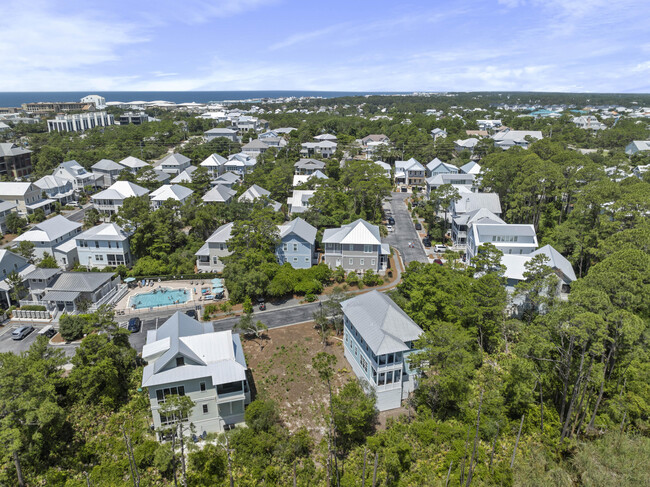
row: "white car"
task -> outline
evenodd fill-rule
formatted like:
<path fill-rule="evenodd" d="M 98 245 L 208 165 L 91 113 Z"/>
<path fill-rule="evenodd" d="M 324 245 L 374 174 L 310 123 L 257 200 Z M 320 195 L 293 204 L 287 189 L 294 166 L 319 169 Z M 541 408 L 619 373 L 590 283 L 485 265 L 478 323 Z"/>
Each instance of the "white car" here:
<path fill-rule="evenodd" d="M 386 225 L 386 228 L 389 233 L 394 231 L 394 227 L 391 225 Z"/>
<path fill-rule="evenodd" d="M 447 246 L 440 244 L 436 244 L 434 247 L 434 252 L 439 253 L 441 253 L 446 252 L 447 248 Z"/>

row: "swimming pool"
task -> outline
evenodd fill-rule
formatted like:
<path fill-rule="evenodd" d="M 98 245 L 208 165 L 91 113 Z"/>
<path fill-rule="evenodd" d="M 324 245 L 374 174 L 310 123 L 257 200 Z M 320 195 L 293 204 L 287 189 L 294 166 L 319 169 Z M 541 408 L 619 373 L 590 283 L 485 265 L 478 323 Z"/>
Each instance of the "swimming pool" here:
<path fill-rule="evenodd" d="M 131 297 L 130 304 L 131 308 L 139 309 L 157 307 L 188 302 L 190 298 L 190 292 L 186 289 L 179 289 L 159 288 L 150 292 L 134 295 L 136 296 Z"/>

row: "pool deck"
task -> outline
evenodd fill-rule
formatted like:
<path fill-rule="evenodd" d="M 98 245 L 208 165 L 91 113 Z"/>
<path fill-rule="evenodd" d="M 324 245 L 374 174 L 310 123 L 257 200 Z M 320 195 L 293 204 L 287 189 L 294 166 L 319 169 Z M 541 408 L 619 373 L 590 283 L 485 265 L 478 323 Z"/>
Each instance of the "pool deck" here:
<path fill-rule="evenodd" d="M 115 311 L 133 311 L 130 305 L 131 297 L 141 294 L 151 293 L 154 289 L 158 289 L 159 287 L 173 290 L 184 289 L 188 290 L 188 300 L 180 304 L 186 307 L 193 305 L 200 305 L 205 302 L 200 300 L 202 287 L 211 287 L 211 279 L 206 279 L 202 280 L 185 280 L 163 281 L 159 282 L 155 281 L 153 286 L 136 287 L 129 290 L 127 294 L 115 305 Z M 155 309 L 163 309 L 177 307 L 180 305 L 169 304 L 168 306 L 159 306 L 153 308 Z M 137 311 L 145 311 L 150 308 L 141 308 Z M 196 294 L 194 291 L 196 288 Z"/>

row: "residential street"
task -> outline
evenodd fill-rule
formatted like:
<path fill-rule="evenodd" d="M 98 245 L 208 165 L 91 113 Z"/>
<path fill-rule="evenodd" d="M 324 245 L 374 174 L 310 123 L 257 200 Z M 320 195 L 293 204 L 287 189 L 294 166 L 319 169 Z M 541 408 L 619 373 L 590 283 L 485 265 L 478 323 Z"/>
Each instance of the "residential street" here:
<path fill-rule="evenodd" d="M 414 225 L 410 214 L 405 203 L 405 199 L 411 194 L 394 192 L 391 199 L 387 200 L 390 205 L 393 218 L 395 219 L 394 231 L 389 233 L 385 240 L 388 243 L 399 250 L 406 267 L 412 261 L 428 263 L 428 260 Z M 414 248 L 409 247 L 409 242 L 413 242 Z"/>

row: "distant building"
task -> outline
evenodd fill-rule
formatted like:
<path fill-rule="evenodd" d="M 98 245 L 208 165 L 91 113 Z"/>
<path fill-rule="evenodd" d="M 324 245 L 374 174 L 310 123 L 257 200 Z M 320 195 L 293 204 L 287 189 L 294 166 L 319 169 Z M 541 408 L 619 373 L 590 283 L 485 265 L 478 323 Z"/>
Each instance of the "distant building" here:
<path fill-rule="evenodd" d="M 22 110 L 33 114 L 54 112 L 77 111 L 87 111 L 95 108 L 92 103 L 76 102 L 37 102 L 35 103 L 26 103 L 22 104 Z"/>
<path fill-rule="evenodd" d="M 92 165 L 91 169 L 96 178 L 98 186 L 106 188 L 113 184 L 117 180 L 120 173 L 127 168 L 120 164 L 108 159 L 103 159 Z"/>
<path fill-rule="evenodd" d="M 96 186 L 96 176 L 88 171 L 75 160 L 70 160 L 62 163 L 54 170 L 53 175 L 59 178 L 67 180 L 71 182 L 75 191 L 80 192 L 87 186 Z"/>
<path fill-rule="evenodd" d="M 543 139 L 542 131 L 530 131 L 506 129 L 496 132 L 492 137 L 495 147 L 499 147 L 503 149 L 508 149 L 512 147 L 517 146 L 527 149 L 530 143 L 529 140 L 535 141 Z"/>
<path fill-rule="evenodd" d="M 63 115 L 63 114 L 57 115 L 55 119 L 49 120 L 47 122 L 49 132 L 83 132 L 98 127 L 102 127 L 114 125 L 114 116 L 105 112 L 89 112 L 91 113 Z"/>
<path fill-rule="evenodd" d="M 32 151 L 23 148 L 13 143 L 0 143 L 0 176 L 4 176 L 11 179 L 16 179 L 29 176 L 32 170 L 31 155 Z"/>
<path fill-rule="evenodd" d="M 178 175 L 188 167 L 190 166 L 191 160 L 187 157 L 182 154 L 174 153 L 166 156 L 158 161 L 154 166 L 155 168 L 160 170 L 171 175 Z"/>
<path fill-rule="evenodd" d="M 143 112 L 126 112 L 120 115 L 119 122 L 120 125 L 130 125 L 128 124 L 136 125 L 140 125 L 149 121 L 149 118 L 147 114 Z"/>
<path fill-rule="evenodd" d="M 164 202 L 170 199 L 179 203 L 182 204 L 193 194 L 193 190 L 178 184 L 174 184 L 170 185 L 164 185 L 154 191 L 150 194 L 151 206 L 154 210 L 160 208 Z"/>
<path fill-rule="evenodd" d="M 92 104 L 97 108 L 102 108 L 106 106 L 106 99 L 103 97 L 99 95 L 88 95 L 82 98 L 81 99 L 81 103 L 85 105 L 86 104 Z"/>
<path fill-rule="evenodd" d="M 229 128 L 214 128 L 204 132 L 204 136 L 207 143 L 213 140 L 221 137 L 226 138 L 233 142 L 240 142 L 240 139 L 238 135 L 237 131 Z"/>
<path fill-rule="evenodd" d="M 641 152 L 650 151 L 650 140 L 644 141 L 637 140 L 630 143 L 625 147 L 625 153 L 628 155 L 633 155 L 637 153 L 637 152 Z"/>

